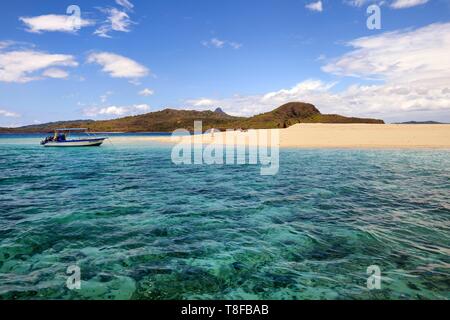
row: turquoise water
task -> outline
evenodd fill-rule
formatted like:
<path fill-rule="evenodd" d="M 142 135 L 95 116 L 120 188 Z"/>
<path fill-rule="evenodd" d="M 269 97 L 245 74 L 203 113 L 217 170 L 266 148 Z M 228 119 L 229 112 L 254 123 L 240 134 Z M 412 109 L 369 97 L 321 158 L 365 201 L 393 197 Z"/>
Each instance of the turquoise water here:
<path fill-rule="evenodd" d="M 370 299 L 450 299 L 450 151 L 330 150 L 281 150 L 279 175 L 272 177 L 260 176 L 260 166 L 176 166 L 170 163 L 170 146 L 155 144 L 106 143 L 104 147 L 83 149 L 41 149 L 35 136 L 1 136 L 0 144 L 0 298 L 7 299 Z M 378 265 L 382 273 L 381 290 L 368 291 L 366 269 L 371 265 Z M 66 268 L 77 264 L 81 270 L 81 290 L 69 290 L 66 286 Z"/>

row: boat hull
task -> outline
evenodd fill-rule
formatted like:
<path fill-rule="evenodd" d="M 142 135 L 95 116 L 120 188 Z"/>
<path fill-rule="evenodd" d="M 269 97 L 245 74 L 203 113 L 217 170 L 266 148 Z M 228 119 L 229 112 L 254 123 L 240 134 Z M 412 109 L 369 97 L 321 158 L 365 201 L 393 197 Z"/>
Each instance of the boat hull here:
<path fill-rule="evenodd" d="M 80 140 L 65 141 L 57 142 L 51 141 L 53 142 L 48 142 L 43 146 L 46 147 L 97 147 L 102 145 L 105 139 L 103 137 L 102 139 L 98 139 Z"/>

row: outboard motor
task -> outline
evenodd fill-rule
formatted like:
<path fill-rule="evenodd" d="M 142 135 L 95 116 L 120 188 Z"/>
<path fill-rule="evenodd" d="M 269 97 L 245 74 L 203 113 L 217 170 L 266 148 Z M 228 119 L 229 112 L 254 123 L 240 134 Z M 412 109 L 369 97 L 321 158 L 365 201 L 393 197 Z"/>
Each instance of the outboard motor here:
<path fill-rule="evenodd" d="M 52 137 L 47 137 L 43 140 L 42 140 L 40 144 L 43 145 L 47 144 L 48 142 L 53 140 Z"/>

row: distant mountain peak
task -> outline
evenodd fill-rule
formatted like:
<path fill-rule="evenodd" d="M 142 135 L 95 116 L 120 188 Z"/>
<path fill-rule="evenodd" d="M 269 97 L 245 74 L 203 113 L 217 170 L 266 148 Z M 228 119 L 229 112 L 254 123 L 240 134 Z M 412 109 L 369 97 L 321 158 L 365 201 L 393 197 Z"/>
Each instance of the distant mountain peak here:
<path fill-rule="evenodd" d="M 434 121 L 410 121 L 406 122 L 396 123 L 397 124 L 445 124 L 445 123 Z"/>
<path fill-rule="evenodd" d="M 223 115 L 227 115 L 223 110 L 221 107 L 219 107 L 215 109 L 214 113 L 222 114 Z"/>

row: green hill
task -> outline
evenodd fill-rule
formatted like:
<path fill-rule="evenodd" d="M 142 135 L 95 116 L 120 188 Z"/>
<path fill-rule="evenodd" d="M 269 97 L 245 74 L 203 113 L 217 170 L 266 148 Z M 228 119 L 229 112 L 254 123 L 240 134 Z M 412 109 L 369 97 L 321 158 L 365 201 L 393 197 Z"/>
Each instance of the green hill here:
<path fill-rule="evenodd" d="M 305 103 L 295 102 L 291 103 L 288 103 L 270 112 L 258 115 L 244 120 L 242 127 L 246 129 L 251 128 L 257 129 L 274 128 L 287 128 L 298 123 L 361 123 L 384 124 L 382 120 L 359 118 L 351 118 L 338 115 L 323 115 L 314 105 Z"/>
<path fill-rule="evenodd" d="M 432 125 L 437 124 L 448 124 L 446 123 L 434 121 L 407 121 L 409 122 L 405 122 L 395 123 L 396 124 L 434 124 Z"/>
<path fill-rule="evenodd" d="M 323 115 L 314 105 L 300 102 L 293 102 L 284 105 L 270 112 L 247 118 L 231 116 L 227 114 L 220 108 L 215 111 L 202 111 L 180 110 L 168 109 L 161 111 L 111 120 L 93 121 L 95 120 L 84 120 L 57 122 L 28 126 L 17 128 L 0 128 L 0 132 L 7 133 L 34 133 L 49 132 L 57 128 L 66 127 L 82 127 L 94 132 L 171 132 L 177 129 L 183 128 L 193 132 L 194 121 L 202 121 L 204 130 L 214 128 L 222 130 L 231 129 L 261 129 L 286 128 L 298 123 L 363 123 L 384 124 L 382 120 L 358 118 L 351 118 L 338 115 Z"/>

